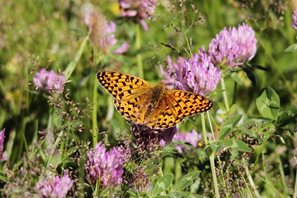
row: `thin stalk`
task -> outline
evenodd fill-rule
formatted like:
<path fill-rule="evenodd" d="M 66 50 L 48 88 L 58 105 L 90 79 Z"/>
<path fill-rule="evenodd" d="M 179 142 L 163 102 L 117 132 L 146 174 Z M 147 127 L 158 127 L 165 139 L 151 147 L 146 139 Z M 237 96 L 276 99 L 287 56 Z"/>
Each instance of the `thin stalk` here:
<path fill-rule="evenodd" d="M 213 181 L 213 185 L 215 192 L 215 197 L 217 198 L 221 197 L 220 196 L 218 188 L 218 185 L 216 173 L 215 169 L 216 171 L 214 160 L 214 153 L 212 153 L 209 158 L 210 162 L 211 169 Z M 206 133 L 206 129 L 205 118 L 204 114 L 205 113 L 201 114 L 202 128 L 202 134 L 205 144 L 209 143 L 208 142 L 207 136 Z"/>
<path fill-rule="evenodd" d="M 216 141 L 216 139 L 213 128 L 211 121 L 210 115 L 208 110 L 207 112 L 207 115 L 210 129 L 213 137 L 213 141 Z M 222 177 L 221 177 L 225 186 L 227 185 L 225 179 L 224 179 L 223 168 L 222 169 L 220 158 L 218 158 L 219 166 L 220 173 Z M 214 168 L 213 166 L 212 170 L 215 169 L 214 160 L 213 161 L 213 163 L 212 161 Z M 214 179 L 213 177 L 214 182 L 215 181 L 217 181 L 216 174 Z M 216 186 L 218 186 L 217 183 Z M 214 159 L 214 157 L 212 158 Z M 210 160 L 212 160 L 211 158 Z M 214 178 L 214 175 L 213 176 Z"/>
<path fill-rule="evenodd" d="M 136 33 L 135 48 L 138 52 L 136 58 L 138 70 L 139 77 L 142 78 L 143 78 L 144 74 L 143 76 L 143 68 L 142 57 L 141 53 L 139 53 L 140 48 L 141 50 L 141 34 L 140 25 L 136 25 Z"/>
<path fill-rule="evenodd" d="M 218 198 L 220 197 L 218 185 L 216 173 L 215 168 L 214 157 L 214 153 L 212 153 L 209 158 L 210 162 L 211 169 L 213 181 L 213 184 L 215 192 L 215 197 Z"/>
<path fill-rule="evenodd" d="M 203 139 L 206 145 L 208 142 L 206 131 L 205 116 L 203 112 L 201 115 L 202 130 L 202 133 Z"/>
<path fill-rule="evenodd" d="M 92 113 L 92 139 L 93 147 L 95 147 L 98 141 L 98 135 L 97 130 L 98 130 L 97 113 L 97 108 L 98 104 L 97 99 L 97 81 L 96 77 L 92 76 L 92 80 L 94 80 L 93 85 L 92 102 L 93 106 Z"/>
<path fill-rule="evenodd" d="M 223 78 L 221 78 L 221 86 L 223 90 L 223 96 L 225 107 L 227 112 L 230 110 L 227 96 L 225 83 Z"/>
<path fill-rule="evenodd" d="M 255 185 L 250 173 L 248 168 L 246 164 L 245 166 L 245 171 L 248 178 L 250 184 L 256 197 L 259 198 L 260 198 L 260 195 Z"/>
<path fill-rule="evenodd" d="M 209 111 L 207 111 L 207 116 L 209 124 L 210 129 L 212 134 L 213 140 L 214 142 L 216 138 L 215 137 L 215 136 L 213 128 L 210 117 Z"/>
<path fill-rule="evenodd" d="M 61 130 L 57 137 L 55 142 L 52 148 L 52 150 L 46 163 L 46 167 L 45 165 L 46 169 L 48 167 L 48 163 L 49 163 L 55 151 L 55 147 L 56 149 L 58 145 L 61 140 L 61 138 L 63 135 L 63 131 L 64 133 L 63 129 L 62 132 Z"/>
<path fill-rule="evenodd" d="M 238 85 L 237 82 L 234 82 L 233 96 L 232 100 L 232 104 L 235 104 L 236 103 L 237 95 L 237 89 Z"/>
<path fill-rule="evenodd" d="M 296 170 L 295 181 L 294 192 L 294 196 L 292 197 L 297 197 L 297 172 Z"/>
<path fill-rule="evenodd" d="M 99 179 L 97 179 L 96 184 L 96 185 L 94 193 L 94 197 L 98 197 L 99 195 L 100 183 Z"/>
<path fill-rule="evenodd" d="M 279 156 L 276 158 L 278 158 L 279 168 L 280 173 L 283 185 L 284 190 L 287 195 L 288 191 L 285 180 L 285 175 L 283 169 L 283 165 Z"/>

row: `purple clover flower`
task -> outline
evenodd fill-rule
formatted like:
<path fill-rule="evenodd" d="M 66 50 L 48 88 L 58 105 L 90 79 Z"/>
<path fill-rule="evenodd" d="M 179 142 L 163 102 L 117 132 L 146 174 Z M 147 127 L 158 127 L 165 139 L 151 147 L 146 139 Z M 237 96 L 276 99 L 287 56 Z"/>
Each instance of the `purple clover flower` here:
<path fill-rule="evenodd" d="M 185 90 L 204 95 L 209 92 L 215 91 L 217 85 L 220 80 L 221 74 L 219 68 L 215 67 L 211 61 L 211 57 L 206 53 L 204 49 L 200 49 L 199 54 L 194 54 L 191 58 L 187 60 L 183 58 L 178 58 L 176 63 L 173 63 L 169 57 L 167 61 L 168 63 L 168 67 L 167 71 L 163 71 L 161 67 L 161 72 L 165 78 L 165 83 L 168 87 L 172 86 L 177 89 Z"/>
<path fill-rule="evenodd" d="M 0 133 L 0 161 L 6 161 L 7 159 L 7 155 L 5 151 L 4 153 L 4 146 L 5 132 L 5 128 L 1 130 Z"/>
<path fill-rule="evenodd" d="M 220 33 L 216 35 L 216 38 L 211 41 L 209 45 L 209 53 L 212 57 L 214 65 L 221 65 L 234 67 L 235 66 L 239 66 L 252 59 L 255 55 L 257 48 L 257 42 L 254 30 L 247 24 L 243 24 L 237 27 L 239 28 L 233 27 L 228 29 L 224 28 Z"/>
<path fill-rule="evenodd" d="M 192 132 L 188 132 L 184 133 L 180 132 L 176 133 L 174 137 L 173 138 L 173 142 L 177 142 L 179 141 L 191 144 L 192 146 L 197 147 L 197 145 L 198 141 L 202 140 L 202 135 L 197 133 L 197 132 L 193 130 Z M 181 145 L 176 145 L 176 149 L 179 153 L 183 153 L 184 147 Z"/>
<path fill-rule="evenodd" d="M 119 0 L 119 4 L 121 9 L 121 16 L 126 17 L 136 18 L 140 23 L 145 31 L 148 30 L 148 27 L 145 21 L 145 19 L 147 19 L 151 17 L 154 13 L 157 4 L 157 0 L 140 0 L 142 1 L 136 0 Z"/>
<path fill-rule="evenodd" d="M 117 147 L 113 148 L 109 151 L 106 150 L 105 146 L 100 143 L 98 143 L 95 148 L 90 150 L 87 155 L 88 159 L 86 165 L 86 170 L 88 175 L 93 182 L 99 179 L 105 187 L 110 186 L 117 186 L 122 183 L 123 165 L 125 163 L 130 159 L 130 153 L 125 149 L 121 147 Z"/>
<path fill-rule="evenodd" d="M 45 90 L 51 93 L 54 92 L 58 93 L 62 93 L 64 89 L 65 80 L 65 76 L 64 75 L 60 75 L 56 73 L 53 71 L 48 71 L 44 69 L 41 69 L 40 71 L 36 73 L 33 79 L 34 84 L 37 88 Z"/>
<path fill-rule="evenodd" d="M 292 19 L 291 26 L 296 32 L 297 30 L 297 10 L 294 10 L 292 14 Z"/>
<path fill-rule="evenodd" d="M 50 197 L 61 198 L 66 197 L 67 192 L 69 191 L 73 184 L 73 182 L 70 178 L 66 172 L 63 177 L 56 176 L 47 180 L 44 180 L 40 182 L 36 185 L 36 188 L 39 194 L 44 197 Z"/>
<path fill-rule="evenodd" d="M 85 8 L 84 21 L 90 32 L 90 36 L 92 43 L 100 49 L 103 53 L 107 53 L 118 44 L 118 41 L 115 36 L 116 28 L 116 24 L 112 21 L 107 21 L 105 17 L 99 12 L 95 10 L 94 9 L 91 5 L 86 5 Z M 126 52 L 129 48 L 129 44 L 125 42 L 116 49 L 111 53 L 118 54 L 122 54 Z"/>

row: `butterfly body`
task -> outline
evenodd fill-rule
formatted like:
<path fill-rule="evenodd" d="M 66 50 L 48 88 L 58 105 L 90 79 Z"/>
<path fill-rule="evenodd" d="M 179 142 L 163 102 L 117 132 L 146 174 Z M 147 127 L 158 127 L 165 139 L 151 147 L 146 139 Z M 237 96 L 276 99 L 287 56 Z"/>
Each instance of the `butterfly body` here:
<path fill-rule="evenodd" d="M 110 94 L 114 97 L 115 106 L 122 116 L 128 120 L 138 124 L 142 124 L 154 129 L 163 129 L 175 126 L 178 123 L 182 121 L 185 117 L 197 114 L 209 110 L 212 106 L 212 102 L 203 96 L 190 92 L 179 90 L 170 90 L 166 89 L 165 84 L 162 82 L 154 86 L 138 77 L 132 76 L 117 72 L 108 71 L 98 72 L 97 77 L 101 85 L 108 90 Z"/>

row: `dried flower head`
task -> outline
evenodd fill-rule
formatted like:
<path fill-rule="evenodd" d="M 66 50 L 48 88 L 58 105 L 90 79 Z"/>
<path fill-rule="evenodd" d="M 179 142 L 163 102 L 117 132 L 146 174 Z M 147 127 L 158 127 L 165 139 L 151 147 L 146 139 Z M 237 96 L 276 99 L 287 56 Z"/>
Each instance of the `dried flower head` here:
<path fill-rule="evenodd" d="M 90 38 L 93 44 L 99 48 L 103 53 L 107 53 L 118 43 L 117 40 L 115 36 L 116 28 L 116 24 L 112 21 L 107 21 L 104 15 L 100 12 L 96 10 L 89 4 L 87 4 L 84 8 L 84 21 L 90 32 Z M 121 54 L 127 51 L 129 47 L 128 43 L 124 42 L 123 44 L 114 51 L 112 52 L 115 54 Z"/>
<path fill-rule="evenodd" d="M 65 80 L 65 76 L 64 75 L 60 75 L 56 73 L 53 71 L 48 71 L 44 69 L 41 69 L 40 71 L 36 73 L 33 79 L 34 84 L 37 88 L 45 90 L 51 93 L 55 92 L 56 93 L 62 93 L 64 89 Z"/>
<path fill-rule="evenodd" d="M 131 131 L 134 136 L 136 140 L 136 143 L 141 150 L 142 151 L 152 151 L 161 147 L 162 147 L 171 142 L 173 137 L 177 130 L 177 128 L 176 127 L 172 127 L 167 129 L 152 129 L 144 125 L 133 124 L 131 127 Z"/>
<path fill-rule="evenodd" d="M 180 132 L 176 133 L 174 137 L 173 138 L 173 142 L 179 142 L 177 141 L 188 143 L 195 147 L 197 147 L 198 142 L 201 140 L 202 140 L 202 136 L 195 131 L 193 130 L 192 132 L 188 132 L 184 133 Z M 176 145 L 176 148 L 179 153 L 183 153 L 183 151 L 184 149 L 182 145 Z"/>
<path fill-rule="evenodd" d="M 66 172 L 63 177 L 56 176 L 47 180 L 41 181 L 36 185 L 36 189 L 37 189 L 39 195 L 44 197 L 48 197 L 61 198 L 66 197 L 67 192 L 69 191 L 73 184 L 73 182 Z"/>
<path fill-rule="evenodd" d="M 135 19 L 139 20 L 139 21 L 142 26 L 144 30 L 148 30 L 148 27 L 145 21 L 145 19 L 147 19 L 151 17 L 154 13 L 156 7 L 157 1 L 158 0 L 140 0 L 142 1 L 136 0 L 119 0 L 119 2 L 121 10 L 121 16 L 134 18 Z"/>
<path fill-rule="evenodd" d="M 173 63 L 169 57 L 167 61 L 168 63 L 168 67 L 167 71 L 163 71 L 161 67 L 161 72 L 165 78 L 165 83 L 169 86 L 173 86 L 174 88 L 193 92 L 198 93 L 203 95 L 207 93 L 215 90 L 218 83 L 220 79 L 221 75 L 219 68 L 215 67 L 211 61 L 211 57 L 206 53 L 204 49 L 200 49 L 199 54 L 194 54 L 191 58 L 187 60 L 183 58 L 178 58 L 177 62 Z"/>
<path fill-rule="evenodd" d="M 218 34 L 217 34 L 215 39 L 213 39 L 209 45 L 209 53 L 212 57 L 214 65 L 236 66 L 239 66 L 252 59 L 255 55 L 257 48 L 257 42 L 254 30 L 247 24 L 243 24 L 237 27 L 239 28 L 233 27 L 229 29 L 225 28 Z"/>
<path fill-rule="evenodd" d="M 291 26 L 296 32 L 297 30 L 297 10 L 294 10 L 292 14 L 292 19 Z"/>
<path fill-rule="evenodd" d="M 1 130 L 0 133 L 0 161 L 4 161 L 7 160 L 7 155 L 5 151 L 4 150 L 4 146 L 5 132 L 5 128 Z"/>
<path fill-rule="evenodd" d="M 124 171 L 123 168 L 124 163 L 130 159 L 130 155 L 128 151 L 121 147 L 115 147 L 108 151 L 106 150 L 105 146 L 100 143 L 98 143 L 95 148 L 90 150 L 87 155 L 88 159 L 86 165 L 86 169 L 87 173 L 91 180 L 95 183 L 95 181 L 99 179 L 105 187 L 110 186 L 119 186 L 122 182 L 122 175 Z"/>

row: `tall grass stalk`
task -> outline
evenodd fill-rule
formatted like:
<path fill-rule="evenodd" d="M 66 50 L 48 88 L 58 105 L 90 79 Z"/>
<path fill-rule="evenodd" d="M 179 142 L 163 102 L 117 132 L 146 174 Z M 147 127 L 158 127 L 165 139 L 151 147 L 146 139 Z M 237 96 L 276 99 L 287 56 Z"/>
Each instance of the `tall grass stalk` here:
<path fill-rule="evenodd" d="M 91 76 L 91 82 L 93 82 L 92 99 L 92 105 L 93 103 L 92 112 L 92 141 L 93 147 L 95 147 L 98 141 L 98 134 L 97 129 L 98 131 L 97 113 L 98 102 L 97 101 L 97 83 L 96 74 L 92 75 Z"/>
<path fill-rule="evenodd" d="M 139 52 L 141 48 L 141 32 L 140 28 L 141 29 L 139 24 L 137 24 L 136 26 L 135 24 L 136 31 L 135 29 L 136 33 L 135 48 L 137 50 L 136 61 L 137 61 L 138 73 L 139 77 L 142 78 L 144 77 L 143 71 L 143 67 L 142 56 L 140 52 Z"/>

